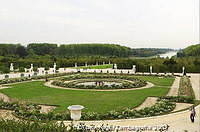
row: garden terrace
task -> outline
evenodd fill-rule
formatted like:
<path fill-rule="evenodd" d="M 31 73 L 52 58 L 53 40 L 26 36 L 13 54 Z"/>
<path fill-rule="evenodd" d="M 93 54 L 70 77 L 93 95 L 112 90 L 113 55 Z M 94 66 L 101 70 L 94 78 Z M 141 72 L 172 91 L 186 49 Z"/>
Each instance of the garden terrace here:
<path fill-rule="evenodd" d="M 163 96 L 167 94 L 175 78 L 168 77 L 164 78 L 166 77 L 161 78 L 154 76 L 135 76 L 135 77 L 145 81 L 153 83 L 154 85 L 153 87 L 146 89 L 142 89 L 127 91 L 93 91 L 75 90 L 61 89 L 51 88 L 44 85 L 44 81 L 40 81 L 28 82 L 13 84 L 9 84 L 9 88 L 5 89 L 1 89 L 0 92 L 1 92 L 16 100 L 40 104 L 58 105 L 59 106 L 53 111 L 57 113 L 66 111 L 66 107 L 70 105 L 77 104 L 83 105 L 86 109 L 83 110 L 86 112 L 92 112 L 105 113 L 112 110 L 121 110 L 125 108 L 134 108 L 140 105 L 147 97 L 152 96 Z M 74 74 L 68 75 L 62 78 L 73 78 Z M 102 75 L 97 75 L 100 76 Z"/>

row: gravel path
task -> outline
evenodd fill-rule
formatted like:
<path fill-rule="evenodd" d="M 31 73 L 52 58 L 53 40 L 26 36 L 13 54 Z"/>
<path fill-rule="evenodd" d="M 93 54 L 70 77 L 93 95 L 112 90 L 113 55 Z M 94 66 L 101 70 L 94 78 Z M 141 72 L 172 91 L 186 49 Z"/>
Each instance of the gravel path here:
<path fill-rule="evenodd" d="M 41 108 L 40 113 L 47 113 L 55 109 L 57 107 L 53 106 L 43 105 L 39 105 Z"/>
<path fill-rule="evenodd" d="M 5 102 L 10 102 L 11 100 L 8 96 L 2 93 L 0 93 L 0 100 L 4 101 Z"/>
<path fill-rule="evenodd" d="M 172 111 L 174 112 L 188 108 L 189 108 L 194 104 L 184 103 L 176 103 L 176 106 L 174 110 Z"/>
<path fill-rule="evenodd" d="M 8 110 L 1 110 L 0 108 L 0 118 L 4 119 L 13 120 L 17 120 L 19 119 L 15 117 L 12 113 L 12 111 Z"/>
<path fill-rule="evenodd" d="M 156 104 L 158 98 L 156 97 L 147 97 L 145 100 L 139 107 L 138 107 L 134 109 L 138 110 L 142 109 L 146 107 L 150 107 Z"/>
<path fill-rule="evenodd" d="M 172 85 L 168 94 L 166 95 L 169 96 L 177 96 L 178 94 L 179 85 L 180 81 L 180 77 L 176 77 Z"/>
<path fill-rule="evenodd" d="M 52 85 L 51 83 L 55 80 L 51 80 L 49 81 L 44 83 L 44 85 L 48 87 L 61 89 L 74 90 L 78 90 L 93 91 L 123 91 L 136 90 L 148 88 L 150 88 L 154 86 L 155 85 L 149 82 L 147 82 L 147 85 L 143 87 L 137 88 L 123 89 L 116 89 L 104 90 L 90 89 L 82 89 L 70 88 L 66 88 L 58 86 Z"/>
<path fill-rule="evenodd" d="M 195 94 L 196 99 L 200 100 L 200 74 L 189 74 L 187 75 L 191 76 L 190 80 Z"/>
<path fill-rule="evenodd" d="M 143 118 L 137 119 L 132 119 L 114 120 L 95 121 L 85 121 L 84 123 L 89 126 L 90 125 L 100 126 L 101 124 L 105 124 L 116 126 L 122 126 L 120 127 L 130 126 L 134 127 L 135 126 L 160 126 L 164 124 L 165 124 L 169 125 L 169 129 L 168 132 L 183 132 L 186 130 L 189 132 L 199 132 L 200 128 L 199 123 L 199 115 L 198 113 L 195 122 L 196 123 L 191 123 L 190 119 L 189 118 L 190 112 L 188 109 L 187 111 L 181 112 L 165 115 L 160 116 Z M 84 121 L 77 121 L 73 123 L 76 124 L 77 124 Z M 63 122 L 67 125 L 71 123 L 68 121 Z M 195 109 L 199 109 L 199 107 Z"/>

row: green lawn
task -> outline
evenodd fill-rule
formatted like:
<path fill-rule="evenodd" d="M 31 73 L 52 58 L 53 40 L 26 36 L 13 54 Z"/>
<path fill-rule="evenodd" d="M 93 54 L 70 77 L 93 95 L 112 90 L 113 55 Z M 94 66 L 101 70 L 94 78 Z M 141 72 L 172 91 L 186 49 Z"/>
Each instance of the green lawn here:
<path fill-rule="evenodd" d="M 148 81 L 154 84 L 154 85 L 161 86 L 169 86 L 169 87 L 173 84 L 174 78 L 170 77 L 166 78 L 161 78 L 153 76 L 134 76 L 140 79 Z"/>
<path fill-rule="evenodd" d="M 173 78 L 169 78 L 147 77 L 139 77 L 139 78 L 147 80 L 157 85 L 154 86 L 156 87 L 151 88 L 138 90 L 128 91 L 117 91 L 113 92 L 109 91 L 99 91 L 67 90 L 61 89 L 51 88 L 44 86 L 42 81 L 31 82 L 21 83 L 12 85 L 11 84 L 12 88 L 4 89 L 0 90 L 0 92 L 4 93 L 10 97 L 15 98 L 19 100 L 27 101 L 36 103 L 49 104 L 59 105 L 61 107 L 59 107 L 54 111 L 59 112 L 61 112 L 66 110 L 68 105 L 78 104 L 82 105 L 86 107 L 85 111 L 104 112 L 106 112 L 112 110 L 117 110 L 128 107 L 135 107 L 139 105 L 149 96 L 162 96 L 166 94 L 168 92 L 169 88 L 165 86 L 170 86 L 172 83 L 174 79 Z M 160 86 L 155 86 L 158 85 Z M 165 87 L 160 87 L 163 86 Z"/>
<path fill-rule="evenodd" d="M 84 66 L 74 67 L 72 68 L 79 69 L 103 69 L 112 68 L 113 65 L 111 64 L 106 64 L 104 65 L 95 65 L 86 67 Z"/>

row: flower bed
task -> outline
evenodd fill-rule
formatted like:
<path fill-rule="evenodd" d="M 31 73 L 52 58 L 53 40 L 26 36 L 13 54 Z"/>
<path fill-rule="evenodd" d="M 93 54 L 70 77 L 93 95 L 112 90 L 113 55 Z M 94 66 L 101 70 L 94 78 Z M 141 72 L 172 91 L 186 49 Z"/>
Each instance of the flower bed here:
<path fill-rule="evenodd" d="M 182 96 L 165 96 L 161 97 L 157 100 L 164 100 L 162 99 L 168 100 L 172 102 L 183 103 L 194 103 L 194 99 L 192 97 Z"/>
<path fill-rule="evenodd" d="M 87 112 L 83 112 L 81 119 L 84 120 L 97 120 L 116 119 L 120 119 L 137 118 L 153 116 L 165 114 L 170 112 L 175 108 L 175 104 L 171 102 L 168 100 L 160 100 L 159 102 L 154 105 L 155 106 L 145 108 L 140 110 L 130 109 L 132 108 L 127 108 L 123 110 L 119 111 L 112 111 L 105 113 L 101 113 Z M 70 113 L 68 112 L 62 113 L 58 113 L 50 112 L 46 114 L 44 113 L 40 113 L 40 109 L 42 108 L 35 104 L 26 104 L 12 103 L 8 103 L 0 101 L 0 108 L 3 109 L 7 109 L 15 111 L 13 113 L 16 117 L 30 120 L 39 121 L 43 121 L 62 120 L 70 120 Z"/>
<path fill-rule="evenodd" d="M 64 77 L 58 80 L 53 81 L 52 84 L 57 86 L 69 88 L 87 89 L 126 89 L 142 87 L 146 85 L 147 84 L 146 81 L 141 80 L 132 76 L 123 75 L 119 75 L 103 74 L 79 74 L 72 76 Z M 91 85 L 92 86 L 86 85 L 77 85 L 78 83 L 89 82 L 94 82 L 92 81 L 97 82 L 111 82 L 122 83 L 122 85 L 110 85 L 112 86 L 104 85 L 99 86 Z"/>
<path fill-rule="evenodd" d="M 20 121 L 14 120 L 6 120 L 0 119 L 0 131 L 3 132 L 77 132 L 86 131 L 86 129 L 79 129 L 72 125 L 73 124 L 68 125 L 64 125 L 64 124 L 62 121 L 60 124 L 53 122 L 42 123 L 37 121 L 33 122 L 34 121 L 26 121 L 18 120 Z M 93 131 L 87 130 L 87 132 L 91 132 Z M 104 131 L 100 131 L 98 132 L 102 132 Z M 107 130 L 106 132 L 108 132 Z"/>
<path fill-rule="evenodd" d="M 180 96 L 186 96 L 190 97 L 195 98 L 195 95 L 189 78 L 190 77 L 184 76 L 182 78 L 181 76 L 180 83 L 178 94 Z"/>

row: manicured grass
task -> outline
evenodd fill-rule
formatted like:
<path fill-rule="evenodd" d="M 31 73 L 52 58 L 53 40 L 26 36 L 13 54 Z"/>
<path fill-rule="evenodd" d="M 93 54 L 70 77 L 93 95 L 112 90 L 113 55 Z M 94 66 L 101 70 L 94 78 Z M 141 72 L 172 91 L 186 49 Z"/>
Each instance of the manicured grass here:
<path fill-rule="evenodd" d="M 154 85 L 161 86 L 169 86 L 169 87 L 173 84 L 174 78 L 170 77 L 164 77 L 162 78 L 161 76 L 161 78 L 153 76 L 134 76 L 140 79 L 148 81 L 154 84 Z"/>
<path fill-rule="evenodd" d="M 159 87 L 156 86 L 152 88 L 138 90 L 128 91 L 117 91 L 113 92 L 109 91 L 96 91 L 70 90 L 51 88 L 44 86 L 42 81 L 30 82 L 16 84 L 12 85 L 12 88 L 4 89 L 0 90 L 0 92 L 4 93 L 10 97 L 15 98 L 19 100 L 27 101 L 36 103 L 49 104 L 57 105 L 61 106 L 59 107 L 54 111 L 58 112 L 61 112 L 66 110 L 68 105 L 79 104 L 85 106 L 85 111 L 103 112 L 102 113 L 112 110 L 119 110 L 128 107 L 132 108 L 137 106 L 141 104 L 148 96 L 162 96 L 166 94 L 170 88 L 166 87 L 160 87 L 162 82 L 165 82 L 163 86 L 168 86 L 171 85 L 171 81 L 173 81 L 173 78 L 163 78 L 161 79 L 157 77 L 145 77 L 143 78 L 149 81 L 159 84 Z M 153 78 L 157 78 L 158 79 L 153 79 Z M 168 85 L 167 84 L 168 81 Z"/>
<path fill-rule="evenodd" d="M 111 64 L 106 64 L 104 65 L 95 65 L 86 67 L 84 66 L 76 67 L 76 69 L 81 69 L 79 68 L 84 69 L 103 69 L 112 68 L 113 65 Z M 75 67 L 74 66 L 74 68 L 75 68 Z"/>

